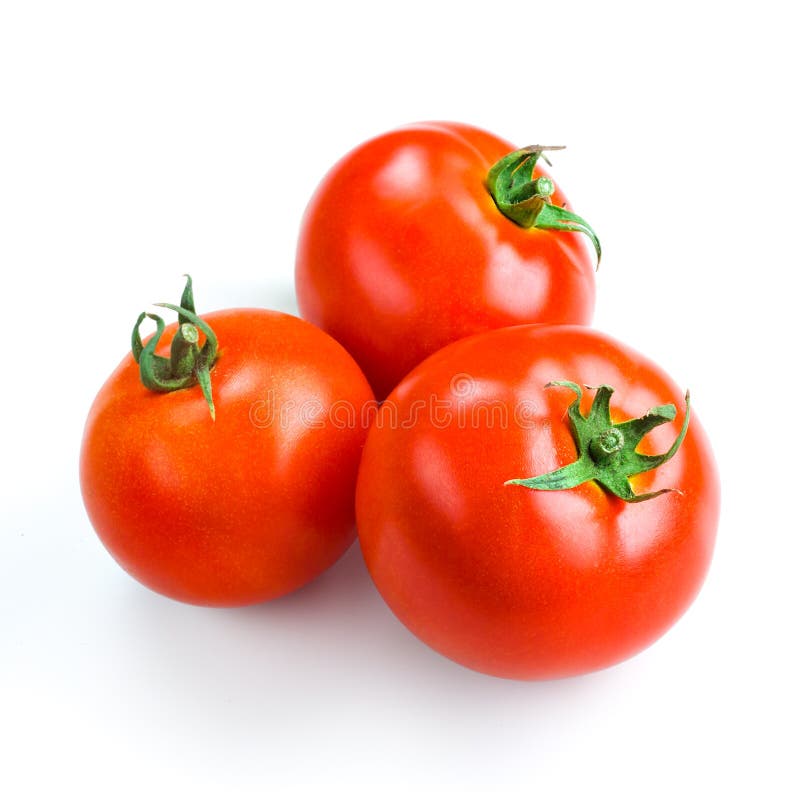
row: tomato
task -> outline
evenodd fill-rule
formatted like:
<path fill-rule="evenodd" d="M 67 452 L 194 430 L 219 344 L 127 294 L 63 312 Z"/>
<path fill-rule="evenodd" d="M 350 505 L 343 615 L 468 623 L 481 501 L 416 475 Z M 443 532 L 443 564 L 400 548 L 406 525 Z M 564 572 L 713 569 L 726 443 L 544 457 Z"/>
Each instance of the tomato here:
<path fill-rule="evenodd" d="M 504 187 L 519 200 L 502 206 L 519 219 L 520 225 L 501 212 L 486 184 L 491 167 L 515 149 L 509 143 L 485 131 L 462 124 L 437 122 L 409 126 L 372 139 L 345 156 L 326 176 L 308 205 L 301 227 L 296 262 L 296 288 L 301 315 L 334 336 L 353 355 L 382 399 L 415 364 L 450 342 L 481 331 L 529 322 L 589 324 L 593 312 L 595 259 L 578 231 L 588 234 L 598 247 L 596 238 L 583 220 L 565 209 L 566 200 L 537 163 L 541 149 L 518 150 L 498 179 L 495 193 L 502 198 Z M 535 223 L 524 214 L 531 211 L 531 202 L 540 214 Z"/>
<path fill-rule="evenodd" d="M 633 655 L 665 632 L 688 606 L 700 588 L 711 558 L 719 512 L 719 481 L 708 441 L 694 413 L 686 428 L 687 403 L 675 383 L 653 362 L 609 337 L 581 326 L 533 326 L 504 329 L 467 338 L 438 352 L 413 370 L 388 397 L 372 425 L 362 458 L 357 489 L 357 521 L 364 558 L 378 590 L 401 621 L 424 642 L 451 659 L 479 671 L 516 680 L 558 678 L 600 669 Z M 579 449 L 575 429 L 592 439 Z M 627 478 L 629 461 L 641 472 Z M 607 446 L 607 462 L 600 457 L 598 446 Z M 582 392 L 579 414 L 575 402 Z"/>
<path fill-rule="evenodd" d="M 215 418 L 211 415 L 201 387 L 195 384 L 169 392 L 152 392 L 140 381 L 140 365 L 128 354 L 100 390 L 88 416 L 81 450 L 80 475 L 83 497 L 91 521 L 105 547 L 126 571 L 151 589 L 178 600 L 204 605 L 231 606 L 262 602 L 301 587 L 336 561 L 354 540 L 354 493 L 358 464 L 369 420 L 353 413 L 336 416 L 336 405 L 361 410 L 374 398 L 359 367 L 337 342 L 311 324 L 283 313 L 257 309 L 237 309 L 209 313 L 201 318 L 217 338 L 220 349 L 210 372 Z M 177 324 L 165 329 L 162 341 L 175 337 Z M 156 352 L 167 357 L 169 348 L 160 344 Z"/>

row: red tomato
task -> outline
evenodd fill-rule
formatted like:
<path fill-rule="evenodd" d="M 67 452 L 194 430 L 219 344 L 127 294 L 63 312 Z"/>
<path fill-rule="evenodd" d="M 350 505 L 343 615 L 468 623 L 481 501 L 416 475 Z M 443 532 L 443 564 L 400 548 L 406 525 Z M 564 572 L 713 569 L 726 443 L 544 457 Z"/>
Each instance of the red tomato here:
<path fill-rule="evenodd" d="M 589 324 L 593 312 L 595 258 L 579 232 L 521 227 L 501 212 L 486 187 L 487 175 L 492 165 L 515 149 L 508 142 L 477 128 L 455 123 L 426 123 L 406 127 L 368 141 L 343 158 L 324 179 L 310 203 L 302 223 L 296 263 L 296 287 L 301 315 L 328 332 L 344 345 L 362 367 L 378 397 L 384 397 L 411 368 L 444 345 L 478 332 L 527 322 Z M 548 210 L 553 211 L 567 203 L 563 194 L 555 188 Z M 533 179 L 546 173 L 536 164 Z"/>
<path fill-rule="evenodd" d="M 636 440 L 622 423 L 654 410 L 641 424 L 654 428 L 638 444 L 636 458 L 667 452 L 681 430 L 679 419 L 668 421 L 686 404 L 679 389 L 656 364 L 603 334 L 578 326 L 521 326 L 467 338 L 433 355 L 403 380 L 383 405 L 369 434 L 362 459 L 357 490 L 357 520 L 363 554 L 377 588 L 401 621 L 426 643 L 448 657 L 478 671 L 515 679 L 557 678 L 600 669 L 635 654 L 665 632 L 685 610 L 699 590 L 711 558 L 719 511 L 719 480 L 707 438 L 693 414 L 684 439 L 670 460 L 629 480 L 637 495 L 665 489 L 678 490 L 640 502 L 625 502 L 592 479 L 566 490 L 541 491 L 506 483 L 510 480 L 545 475 L 577 460 L 578 452 L 567 412 L 576 395 L 568 386 L 544 386 L 555 379 L 616 388 L 610 400 L 611 428 L 625 431 L 632 448 Z M 600 390 L 585 390 L 581 410 L 585 416 Z"/>
<path fill-rule="evenodd" d="M 152 393 L 141 384 L 139 367 L 129 354 L 101 389 L 90 411 L 83 439 L 80 472 L 84 500 L 90 518 L 104 545 L 124 569 L 151 589 L 179 600 L 202 605 L 231 606 L 262 602 L 301 587 L 336 561 L 354 540 L 354 485 L 368 421 L 355 414 L 374 398 L 359 367 L 337 342 L 310 324 L 287 314 L 240 308 L 203 315 L 220 342 L 219 356 L 210 372 L 216 415 L 213 421 L 199 385 L 168 393 Z M 166 329 L 164 339 L 172 338 L 177 326 Z M 349 413 L 336 414 L 336 404 Z"/>

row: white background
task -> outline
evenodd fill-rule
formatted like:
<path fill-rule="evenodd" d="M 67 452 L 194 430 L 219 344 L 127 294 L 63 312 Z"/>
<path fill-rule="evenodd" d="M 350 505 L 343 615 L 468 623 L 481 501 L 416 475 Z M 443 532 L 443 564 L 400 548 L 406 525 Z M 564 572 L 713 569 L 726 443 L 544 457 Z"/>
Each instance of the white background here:
<path fill-rule="evenodd" d="M 0 4 L 0 268 L 1 280 L 0 726 L 4 732 L 0 793 L 13 798 L 70 796 L 321 797 L 518 797 L 615 798 L 797 796 L 798 634 L 797 346 L 798 202 L 796 27 L 779 2 L 563 3 L 314 3 L 28 2 Z M 394 619 L 371 584 L 356 547 L 323 578 L 293 596 L 250 610 L 211 610 L 180 605 L 149 592 L 120 571 L 95 538 L 82 509 L 75 468 L 84 418 L 95 391 L 126 351 L 131 323 L 148 302 L 177 298 L 185 271 L 194 274 L 199 311 L 233 305 L 262 305 L 293 311 L 293 252 L 300 215 L 316 183 L 335 160 L 355 144 L 396 125 L 423 119 L 456 119 L 486 127 L 518 144 L 567 143 L 554 160 L 554 175 L 604 242 L 595 324 L 658 360 L 691 394 L 717 453 L 723 484 L 723 510 L 715 560 L 700 598 L 674 629 L 649 650 L 620 666 L 582 678 L 536 684 L 503 681 L 466 671 L 425 648 Z"/>

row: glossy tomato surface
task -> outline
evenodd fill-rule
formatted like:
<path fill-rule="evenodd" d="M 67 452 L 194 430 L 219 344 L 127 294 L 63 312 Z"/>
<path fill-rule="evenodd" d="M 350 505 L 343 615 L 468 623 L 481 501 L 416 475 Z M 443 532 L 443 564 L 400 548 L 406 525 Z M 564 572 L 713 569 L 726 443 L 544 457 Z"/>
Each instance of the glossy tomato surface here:
<path fill-rule="evenodd" d="M 252 604 L 273 598 L 302 586 L 335 562 L 354 540 L 354 497 L 356 474 L 369 420 L 356 415 L 331 413 L 337 405 L 359 410 L 373 399 L 369 385 L 356 364 L 338 343 L 310 324 L 292 316 L 263 310 L 226 310 L 202 316 L 219 338 L 219 355 L 211 374 L 216 413 L 214 422 L 198 385 L 163 395 L 145 389 L 132 355 L 127 356 L 100 390 L 86 422 L 80 465 L 82 493 L 89 516 L 104 545 L 125 570 L 155 591 L 189 603 L 225 606 Z M 176 325 L 167 328 L 160 351 L 165 356 Z"/>
<path fill-rule="evenodd" d="M 659 367 L 631 349 L 598 332 L 578 326 L 522 326 L 470 337 L 438 352 L 407 376 L 385 402 L 371 429 L 361 463 L 357 493 L 357 515 L 362 551 L 377 588 L 401 621 L 424 642 L 455 661 L 488 674 L 517 679 L 558 678 L 600 669 L 633 655 L 665 633 L 697 594 L 710 563 L 719 513 L 719 483 L 709 443 L 693 411 L 686 437 L 673 459 L 658 468 L 630 479 L 637 494 L 666 487 L 681 490 L 638 503 L 625 503 L 592 481 L 567 490 L 537 491 L 504 482 L 544 474 L 576 460 L 576 448 L 565 412 L 576 396 L 566 387 L 543 388 L 552 380 L 567 380 L 591 386 L 612 385 L 611 414 L 614 423 L 642 416 L 649 408 L 673 402 L 678 410 L 677 419 L 646 434 L 638 451 L 653 454 L 668 451 L 679 432 L 685 408 L 683 392 Z M 581 410 L 588 412 L 593 392 L 586 390 Z"/>
<path fill-rule="evenodd" d="M 525 323 L 539 322 L 589 324 L 594 306 L 594 255 L 580 233 L 522 228 L 500 213 L 484 183 L 492 164 L 515 149 L 511 144 L 485 131 L 456 123 L 427 123 L 406 127 L 368 141 L 344 157 L 326 176 L 310 202 L 302 224 L 296 261 L 296 284 L 300 314 L 338 339 L 359 362 L 379 398 L 383 398 L 412 367 L 446 344 L 481 331 Z M 553 204 L 567 203 L 557 184 Z M 537 165 L 534 177 L 545 174 Z"/>

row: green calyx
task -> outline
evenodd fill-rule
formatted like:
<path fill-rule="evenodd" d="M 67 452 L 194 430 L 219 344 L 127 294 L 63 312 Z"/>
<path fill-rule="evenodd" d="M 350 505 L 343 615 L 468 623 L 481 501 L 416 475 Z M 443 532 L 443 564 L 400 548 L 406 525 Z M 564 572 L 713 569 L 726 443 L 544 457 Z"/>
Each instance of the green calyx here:
<path fill-rule="evenodd" d="M 498 208 L 503 214 L 521 227 L 579 232 L 589 236 L 596 251 L 599 266 L 601 255 L 601 248 L 599 239 L 587 222 L 575 213 L 553 204 L 550 198 L 555 190 L 552 180 L 545 176 L 534 178 L 533 173 L 537 162 L 545 151 L 560 150 L 564 146 L 544 146 L 536 145 L 523 148 L 505 156 L 494 164 L 487 175 L 486 185 Z"/>
<path fill-rule="evenodd" d="M 195 311 L 191 276 L 185 275 L 187 280 L 179 306 L 160 302 L 156 305 L 177 312 L 179 325 L 171 344 L 170 357 L 157 356 L 155 352 L 165 329 L 164 320 L 159 316 L 145 312 L 140 314 L 132 332 L 132 354 L 139 367 L 142 382 L 148 390 L 164 393 L 186 388 L 199 384 L 209 408 L 212 419 L 215 419 L 215 409 L 212 395 L 210 371 L 217 357 L 218 341 L 211 327 L 198 316 Z M 157 327 L 155 335 L 144 346 L 140 333 L 140 327 L 145 318 L 153 320 Z M 200 332 L 207 338 L 201 348 L 199 344 Z"/>
<path fill-rule="evenodd" d="M 606 384 L 598 387 L 588 416 L 584 417 L 580 409 L 582 390 L 580 386 L 570 381 L 553 381 L 545 387 L 563 386 L 571 389 L 577 396 L 567 411 L 578 452 L 576 461 L 552 472 L 533 478 L 508 480 L 505 485 L 519 485 L 538 490 L 554 490 L 569 489 L 588 481 L 595 480 L 614 495 L 628 502 L 641 502 L 675 490 L 666 489 L 635 495 L 628 479 L 632 476 L 657 468 L 673 457 L 682 443 L 688 428 L 690 413 L 689 391 L 685 394 L 686 412 L 681 430 L 670 450 L 660 455 L 647 455 L 636 452 L 636 447 L 648 432 L 658 426 L 674 420 L 677 412 L 673 403 L 651 408 L 643 417 L 616 424 L 611 423 L 609 404 L 614 389 Z"/>

